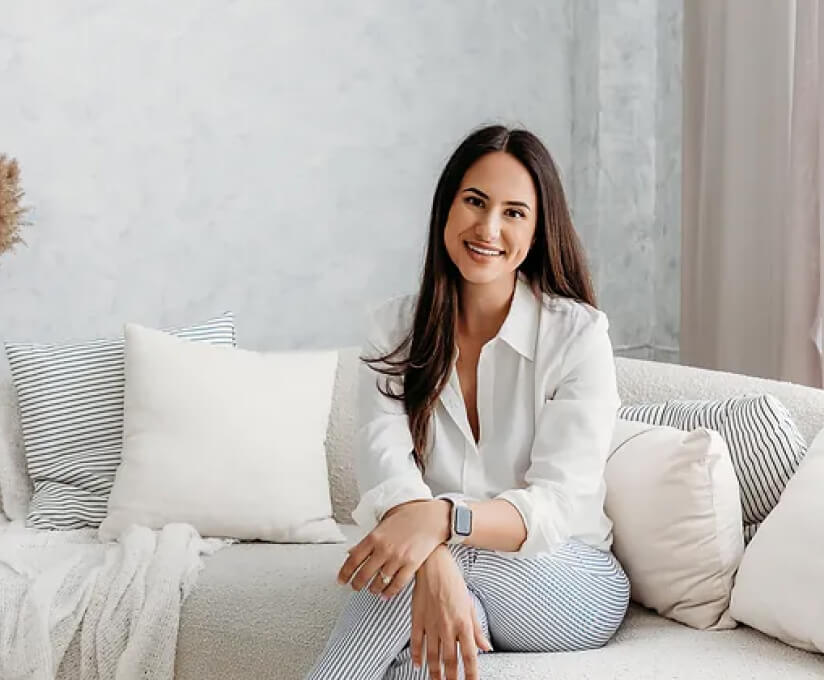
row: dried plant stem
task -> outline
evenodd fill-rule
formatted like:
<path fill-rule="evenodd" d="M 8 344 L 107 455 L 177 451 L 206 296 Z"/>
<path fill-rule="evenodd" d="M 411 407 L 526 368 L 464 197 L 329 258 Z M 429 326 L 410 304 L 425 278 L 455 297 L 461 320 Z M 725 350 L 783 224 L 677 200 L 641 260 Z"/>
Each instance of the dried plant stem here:
<path fill-rule="evenodd" d="M 5 154 L 0 154 L 0 255 L 13 248 L 16 244 L 24 242 L 20 234 L 21 227 L 29 223 L 24 220 L 27 210 L 21 203 L 24 193 L 20 187 L 19 178 L 19 168 L 16 160 L 8 158 Z"/>

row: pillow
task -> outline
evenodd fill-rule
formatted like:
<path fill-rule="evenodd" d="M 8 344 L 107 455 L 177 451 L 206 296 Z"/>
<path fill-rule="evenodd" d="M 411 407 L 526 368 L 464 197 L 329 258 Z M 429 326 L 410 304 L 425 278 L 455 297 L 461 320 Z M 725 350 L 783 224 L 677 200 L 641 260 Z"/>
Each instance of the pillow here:
<path fill-rule="evenodd" d="M 34 488 L 26 517 L 26 525 L 33 528 L 66 530 L 98 526 L 106 514 L 106 502 L 120 458 L 123 421 L 123 337 L 64 344 L 4 343 L 18 397 L 27 468 Z M 228 313 L 192 327 L 171 329 L 171 333 L 198 341 L 231 346 L 235 341 L 233 314 Z"/>
<path fill-rule="evenodd" d="M 802 460 L 806 450 L 806 442 L 783 404 L 771 394 L 738 397 L 717 401 L 668 401 L 662 404 L 632 405 L 620 408 L 618 414 L 620 418 L 689 430 L 702 427 L 718 431 L 727 443 L 740 488 L 740 498 L 743 510 L 743 527 L 745 543 L 749 542 L 763 520 L 777 503 L 782 491 Z"/>
<path fill-rule="evenodd" d="M 738 485 L 725 443 L 718 433 L 702 428 L 687 432 L 673 428 L 619 420 L 616 424 L 611 450 L 605 470 L 607 489 L 605 512 L 613 522 L 613 551 L 630 579 L 632 599 L 664 616 L 699 629 L 720 629 L 736 627 L 728 612 L 730 593 L 735 572 L 744 549 Z"/>
<path fill-rule="evenodd" d="M 282 542 L 343 542 L 345 538 L 332 518 L 324 442 L 329 417 L 337 358 L 337 351 L 266 353 L 194 343 L 134 324 L 127 324 L 123 454 L 108 504 L 108 513 L 98 532 L 102 540 L 114 540 L 131 522 L 157 529 L 170 522 L 190 523 L 203 535 Z"/>
<path fill-rule="evenodd" d="M 802 464 L 787 485 L 777 505 L 764 522 L 744 554 L 732 593 L 731 614 L 737 620 L 796 647 L 811 651 L 824 652 L 824 430 L 816 436 Z"/>

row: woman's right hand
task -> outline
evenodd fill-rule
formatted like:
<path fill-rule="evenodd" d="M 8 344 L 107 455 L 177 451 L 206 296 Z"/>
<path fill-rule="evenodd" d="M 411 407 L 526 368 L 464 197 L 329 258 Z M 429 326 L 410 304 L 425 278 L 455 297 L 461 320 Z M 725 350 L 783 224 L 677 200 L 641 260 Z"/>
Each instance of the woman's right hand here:
<path fill-rule="evenodd" d="M 430 555 L 417 571 L 414 585 L 411 608 L 412 624 L 410 643 L 412 662 L 419 668 L 422 664 L 424 637 L 426 641 L 426 655 L 430 678 L 437 680 L 459 680 L 458 669 L 458 642 L 464 665 L 465 680 L 478 680 L 477 659 L 477 647 L 489 652 L 493 649 L 486 639 L 476 615 L 472 601 L 461 573 L 446 545 L 440 545 Z M 441 673 L 441 659 L 445 669 L 445 679 Z"/>

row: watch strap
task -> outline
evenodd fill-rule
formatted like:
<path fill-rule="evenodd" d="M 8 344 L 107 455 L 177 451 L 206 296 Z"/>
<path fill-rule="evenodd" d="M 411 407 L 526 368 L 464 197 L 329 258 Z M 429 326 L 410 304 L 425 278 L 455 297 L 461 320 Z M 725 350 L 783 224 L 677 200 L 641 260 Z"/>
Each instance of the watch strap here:
<path fill-rule="evenodd" d="M 438 497 L 449 501 L 451 506 L 449 527 L 450 531 L 450 535 L 446 542 L 448 544 L 461 544 L 466 542 L 468 536 L 463 535 L 456 533 L 456 515 L 457 507 L 461 506 L 468 508 L 465 495 L 458 493 L 446 493 L 438 495 Z"/>

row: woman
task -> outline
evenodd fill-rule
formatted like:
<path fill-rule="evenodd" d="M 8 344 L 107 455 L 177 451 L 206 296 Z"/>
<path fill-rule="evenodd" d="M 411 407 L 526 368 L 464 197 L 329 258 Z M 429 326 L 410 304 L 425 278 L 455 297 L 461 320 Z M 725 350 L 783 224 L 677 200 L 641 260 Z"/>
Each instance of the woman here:
<path fill-rule="evenodd" d="M 418 295 L 394 298 L 376 310 L 359 379 L 360 428 L 355 467 L 362 496 L 352 518 L 369 533 L 352 548 L 337 577 L 355 589 L 309 678 L 477 679 L 477 652 L 495 650 L 541 652 L 595 648 L 606 643 L 624 619 L 630 584 L 611 551 L 612 525 L 604 513 L 604 467 L 619 401 L 606 315 L 597 310 L 585 257 L 571 221 L 557 170 L 547 148 L 530 132 L 494 126 L 475 131 L 455 150 L 438 182 L 433 202 L 424 272 Z"/>

